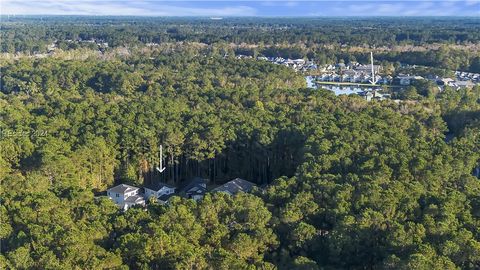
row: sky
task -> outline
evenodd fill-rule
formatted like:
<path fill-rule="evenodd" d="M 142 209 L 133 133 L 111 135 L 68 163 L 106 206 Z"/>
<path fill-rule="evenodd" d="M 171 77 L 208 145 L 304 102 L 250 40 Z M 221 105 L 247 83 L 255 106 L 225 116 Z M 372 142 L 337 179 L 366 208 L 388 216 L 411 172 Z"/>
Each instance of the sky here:
<path fill-rule="evenodd" d="M 323 0 L 317 1 L 274 0 L 268 1 L 244 1 L 240 0 L 222 1 L 173 1 L 151 0 L 45 0 L 0 0 L 0 14 L 5 15 L 110 15 L 147 16 L 207 16 L 226 17 L 249 16 L 283 17 L 324 16 L 462 16 L 477 16 L 480 20 L 480 0 L 435 0 L 427 1 L 407 0 L 399 1 L 389 0 L 375 1 L 353 0 L 327 1 Z"/>

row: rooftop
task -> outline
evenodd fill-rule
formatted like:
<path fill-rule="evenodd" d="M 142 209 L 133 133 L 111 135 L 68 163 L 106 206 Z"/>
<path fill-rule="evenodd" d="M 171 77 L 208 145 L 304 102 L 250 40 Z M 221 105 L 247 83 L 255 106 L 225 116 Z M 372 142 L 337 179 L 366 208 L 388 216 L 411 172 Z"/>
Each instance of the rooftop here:
<path fill-rule="evenodd" d="M 120 194 L 124 194 L 129 192 L 138 190 L 139 188 L 132 186 L 124 184 L 119 184 L 121 185 L 118 185 L 109 189 L 108 188 L 108 192 L 118 193 Z"/>
<path fill-rule="evenodd" d="M 174 186 L 161 182 L 157 182 L 159 181 L 152 183 L 144 183 L 144 187 L 155 191 L 158 191 L 164 187 L 171 188 L 175 188 Z"/>
<path fill-rule="evenodd" d="M 182 189 L 183 192 L 192 191 L 194 192 L 200 190 L 206 190 L 206 188 L 207 180 L 200 177 L 195 177 L 189 181 Z"/>
<path fill-rule="evenodd" d="M 124 202 L 127 203 L 139 203 L 143 201 L 144 201 L 144 200 L 143 196 L 139 195 L 135 195 L 131 196 L 128 196 L 130 197 L 126 198 Z"/>
<path fill-rule="evenodd" d="M 231 194 L 235 194 L 239 192 L 250 192 L 253 188 L 255 185 L 254 183 L 238 178 L 235 179 L 230 181 L 212 190 L 214 192 L 226 192 Z"/>
<path fill-rule="evenodd" d="M 173 194 L 165 194 L 159 197 L 158 196 L 158 200 L 164 202 L 168 201 L 171 197 L 175 195 L 176 194 L 171 193 Z"/>

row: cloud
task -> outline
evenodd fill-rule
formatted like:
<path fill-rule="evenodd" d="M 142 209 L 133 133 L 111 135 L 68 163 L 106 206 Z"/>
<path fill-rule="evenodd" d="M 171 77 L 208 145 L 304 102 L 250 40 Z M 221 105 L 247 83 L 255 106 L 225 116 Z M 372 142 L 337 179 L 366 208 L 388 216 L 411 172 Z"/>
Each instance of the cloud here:
<path fill-rule="evenodd" d="M 210 1 L 190 0 L 186 1 L 182 0 L 175 1 L 169 0 L 0 0 L 0 14 L 51 15 L 122 15 L 145 16 L 217 16 L 221 17 L 228 16 L 480 16 L 480 0 L 383 0 L 379 1 L 367 0 L 318 0 L 314 1 L 302 0 L 278 0 L 260 1 L 244 0 Z"/>
<path fill-rule="evenodd" d="M 285 6 L 289 7 L 293 7 L 298 5 L 299 3 L 295 1 L 289 1 L 285 3 Z"/>
<path fill-rule="evenodd" d="M 464 9 L 465 1 L 400 1 L 392 2 L 386 1 L 378 3 L 371 1 L 360 2 L 362 1 L 351 2 L 347 7 L 348 13 L 352 16 L 457 16 L 461 15 L 468 16 L 476 16 L 480 15 L 480 6 L 478 1 L 475 5 L 479 8 Z M 341 11 L 338 7 L 335 11 Z"/>
<path fill-rule="evenodd" d="M 480 0 L 466 0 L 466 4 L 467 6 L 471 6 L 480 4 Z"/>
<path fill-rule="evenodd" d="M 274 1 L 276 0 L 272 1 L 262 1 L 258 3 L 259 5 L 267 7 L 294 7 L 299 5 L 300 4 L 304 4 L 302 0 L 296 1 L 278 0 Z M 239 0 L 241 1 L 243 0 Z M 252 2 L 254 2 L 253 0 Z"/>
<path fill-rule="evenodd" d="M 189 6 L 184 2 L 178 1 L 174 2 L 154 1 L 127 1 L 123 0 L 117 1 L 104 1 L 82 0 L 73 1 L 67 0 L 46 0 L 38 1 L 32 0 L 28 1 L 12 0 L 1 0 L 0 14 L 7 14 L 44 15 L 123 15 L 146 16 L 256 16 L 257 9 L 244 5 L 232 4 L 215 7 L 204 7 L 196 5 Z"/>

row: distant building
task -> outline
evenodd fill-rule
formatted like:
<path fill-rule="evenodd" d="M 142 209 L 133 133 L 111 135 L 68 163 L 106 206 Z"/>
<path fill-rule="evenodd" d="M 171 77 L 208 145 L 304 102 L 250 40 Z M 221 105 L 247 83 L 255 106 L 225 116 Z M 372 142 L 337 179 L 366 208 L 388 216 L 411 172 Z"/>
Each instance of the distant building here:
<path fill-rule="evenodd" d="M 359 75 L 359 72 L 356 71 L 352 69 L 347 70 L 343 71 L 343 74 L 351 76 L 354 76 Z"/>
<path fill-rule="evenodd" d="M 297 65 L 304 65 L 306 61 L 303 59 L 295 59 L 291 61 L 293 62 L 293 63 Z"/>
<path fill-rule="evenodd" d="M 474 87 L 475 84 L 471 81 L 455 81 L 454 83 L 453 81 L 453 86 L 457 88 L 470 88 Z"/>
<path fill-rule="evenodd" d="M 107 196 L 115 202 L 118 206 L 124 210 L 126 210 L 132 206 L 137 205 L 145 206 L 145 202 L 144 198 L 140 193 L 140 189 L 136 187 L 124 184 L 121 184 L 107 190 Z"/>
<path fill-rule="evenodd" d="M 167 204 L 171 197 L 175 196 L 175 193 L 171 193 L 169 194 L 164 194 L 158 197 L 157 198 L 157 202 L 161 204 Z"/>
<path fill-rule="evenodd" d="M 47 52 L 51 52 L 56 50 L 57 48 L 57 46 L 56 41 L 54 42 L 50 43 L 52 44 L 47 45 Z"/>
<path fill-rule="evenodd" d="M 383 100 L 391 97 L 390 96 L 389 94 L 382 94 L 376 90 L 359 92 L 358 95 L 364 98 L 364 99 L 368 101 L 375 100 Z"/>
<path fill-rule="evenodd" d="M 251 182 L 238 178 L 236 178 L 212 190 L 212 192 L 224 192 L 229 194 L 232 195 L 236 194 L 240 192 L 250 192 L 255 186 L 255 184 Z"/>
<path fill-rule="evenodd" d="M 390 84 L 392 82 L 393 78 L 392 76 L 388 75 L 387 76 L 382 78 L 382 80 L 381 80 L 377 83 L 384 84 Z"/>
<path fill-rule="evenodd" d="M 324 69 L 324 70 L 329 71 L 335 70 L 335 66 L 333 65 L 327 65 Z"/>
<path fill-rule="evenodd" d="M 355 68 L 354 68 L 357 72 L 366 73 L 371 73 L 372 67 L 371 65 L 357 65 L 359 66 L 355 66 Z M 374 72 L 377 73 L 381 70 L 381 66 L 379 65 L 373 65 Z"/>
<path fill-rule="evenodd" d="M 424 78 L 420 76 L 397 76 L 398 84 L 406 86 L 411 84 L 416 80 L 420 80 Z"/>
<path fill-rule="evenodd" d="M 199 177 L 194 177 L 196 178 L 191 179 L 189 183 L 184 187 L 182 188 L 180 194 L 189 199 L 198 200 L 202 199 L 207 191 L 207 180 Z"/>
<path fill-rule="evenodd" d="M 347 64 L 347 69 L 353 69 L 360 64 L 356 63 L 358 62 L 354 62 L 352 61 Z"/>
<path fill-rule="evenodd" d="M 336 68 L 342 70 L 346 69 L 346 65 L 343 63 L 338 63 L 336 66 Z"/>
<path fill-rule="evenodd" d="M 363 91 L 365 92 L 360 92 L 357 94 L 365 99 L 365 100 L 370 101 L 374 98 L 374 93 L 373 93 L 370 91 Z"/>
<path fill-rule="evenodd" d="M 452 86 L 455 81 L 453 79 L 449 78 L 443 78 L 436 80 L 436 81 L 438 85 L 447 86 Z"/>

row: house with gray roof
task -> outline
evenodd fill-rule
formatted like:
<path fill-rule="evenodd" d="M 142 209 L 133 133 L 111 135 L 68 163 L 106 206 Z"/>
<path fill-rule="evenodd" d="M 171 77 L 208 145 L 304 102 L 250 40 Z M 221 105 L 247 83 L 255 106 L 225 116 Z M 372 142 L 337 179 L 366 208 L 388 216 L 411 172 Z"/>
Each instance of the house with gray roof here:
<path fill-rule="evenodd" d="M 174 192 L 169 194 L 164 194 L 158 197 L 157 198 L 157 202 L 161 204 L 165 204 L 168 203 L 171 197 L 175 196 Z"/>
<path fill-rule="evenodd" d="M 232 195 L 236 194 L 240 192 L 250 192 L 256 186 L 254 183 L 238 178 L 236 178 L 212 190 L 212 192 L 224 192 L 229 194 Z"/>
<path fill-rule="evenodd" d="M 143 196 L 140 192 L 140 188 L 139 188 L 125 184 L 121 184 L 107 190 L 107 196 L 115 202 L 118 206 L 124 210 L 126 210 L 132 206 L 136 205 L 140 205 L 145 206 L 145 201 Z"/>
<path fill-rule="evenodd" d="M 175 191 L 176 187 L 160 182 L 156 181 L 158 182 L 148 183 L 144 185 L 145 194 L 145 198 L 148 200 L 149 198 L 153 196 L 158 199 L 162 196 L 165 195 L 170 195 L 175 193 Z"/>
<path fill-rule="evenodd" d="M 200 177 L 195 177 L 189 181 L 186 186 L 181 189 L 181 194 L 185 197 L 189 199 L 192 199 L 196 201 L 202 199 L 205 194 L 207 191 L 207 180 Z"/>

